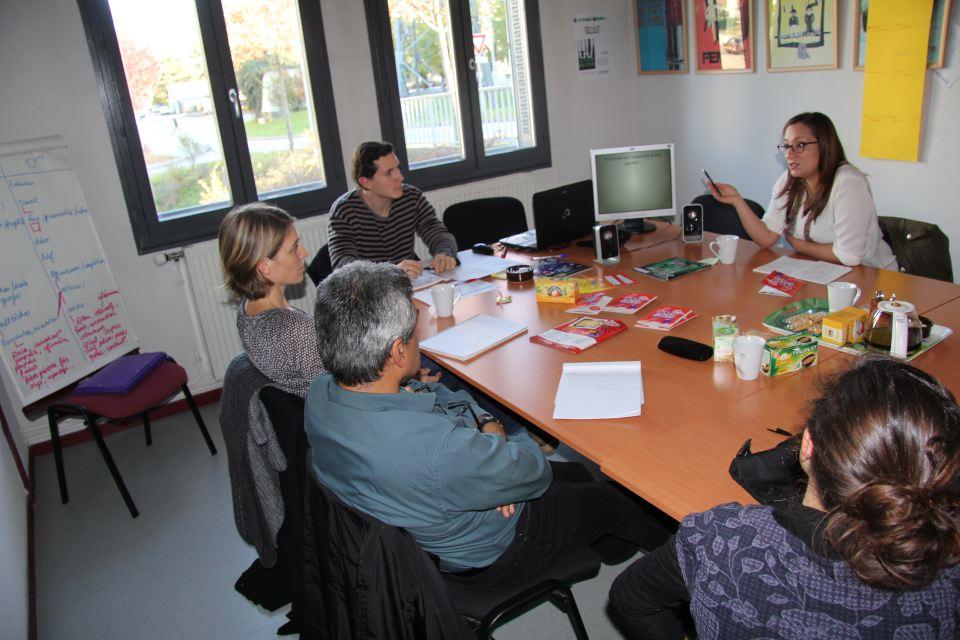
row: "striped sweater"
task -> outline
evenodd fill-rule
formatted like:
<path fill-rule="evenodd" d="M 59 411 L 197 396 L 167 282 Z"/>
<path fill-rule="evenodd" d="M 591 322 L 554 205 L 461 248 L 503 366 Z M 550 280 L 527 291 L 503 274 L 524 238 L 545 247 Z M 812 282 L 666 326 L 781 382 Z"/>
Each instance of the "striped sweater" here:
<path fill-rule="evenodd" d="M 388 217 L 377 216 L 365 203 L 357 190 L 353 190 L 340 197 L 332 206 L 328 222 L 327 233 L 331 262 L 334 269 L 356 260 L 397 263 L 405 259 L 415 258 L 414 243 L 415 234 L 421 238 L 434 256 L 440 253 L 456 256 L 457 246 L 455 239 L 437 217 L 435 211 L 420 190 L 404 183 L 403 195 L 392 203 Z"/>

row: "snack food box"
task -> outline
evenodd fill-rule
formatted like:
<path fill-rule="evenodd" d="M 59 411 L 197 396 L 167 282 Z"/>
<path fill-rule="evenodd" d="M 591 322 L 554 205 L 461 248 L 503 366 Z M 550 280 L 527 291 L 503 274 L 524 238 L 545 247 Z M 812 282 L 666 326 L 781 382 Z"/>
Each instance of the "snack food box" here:
<path fill-rule="evenodd" d="M 730 315 L 721 315 L 712 317 L 713 336 L 714 342 L 714 360 L 720 362 L 731 362 L 734 360 L 733 351 L 733 339 L 738 335 L 738 322 L 736 316 Z"/>
<path fill-rule="evenodd" d="M 576 303 L 578 290 L 576 279 L 549 278 L 539 277 L 534 277 L 535 284 L 536 302 L 567 303 Z"/>
<path fill-rule="evenodd" d="M 810 367 L 815 366 L 818 360 L 818 343 L 816 337 L 806 332 L 800 332 L 786 336 L 773 338 L 767 340 L 765 353 L 761 365 L 761 370 L 765 375 L 774 376 Z"/>
<path fill-rule="evenodd" d="M 822 321 L 821 340 L 840 347 L 847 343 L 854 344 L 863 341 L 867 323 L 868 312 L 861 308 L 850 306 L 825 316 Z"/>

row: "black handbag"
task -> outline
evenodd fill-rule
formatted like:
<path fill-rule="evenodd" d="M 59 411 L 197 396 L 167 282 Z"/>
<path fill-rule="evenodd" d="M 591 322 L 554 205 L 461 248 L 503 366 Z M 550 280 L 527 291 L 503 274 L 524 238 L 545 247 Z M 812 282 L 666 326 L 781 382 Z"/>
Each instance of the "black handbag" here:
<path fill-rule="evenodd" d="M 771 449 L 755 453 L 751 451 L 751 439 L 747 440 L 734 457 L 729 468 L 730 476 L 755 499 L 761 504 L 772 505 L 782 502 L 800 502 L 806 489 L 807 477 L 799 464 L 799 454 L 801 434 L 795 434 Z"/>

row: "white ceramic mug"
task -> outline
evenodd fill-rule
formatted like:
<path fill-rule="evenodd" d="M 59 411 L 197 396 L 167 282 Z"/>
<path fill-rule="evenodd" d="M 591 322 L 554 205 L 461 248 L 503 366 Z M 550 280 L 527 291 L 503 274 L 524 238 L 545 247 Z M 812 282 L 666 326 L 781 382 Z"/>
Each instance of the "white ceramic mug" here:
<path fill-rule="evenodd" d="M 735 235 L 720 235 L 708 245 L 710 249 L 719 259 L 720 263 L 725 264 L 732 264 L 735 259 L 739 237 Z"/>
<path fill-rule="evenodd" d="M 848 282 L 832 282 L 827 285 L 828 303 L 830 312 L 834 312 L 847 307 L 853 306 L 860 297 L 861 293 L 861 289 L 855 284 Z"/>
<path fill-rule="evenodd" d="M 438 317 L 448 317 L 452 315 L 454 306 L 461 296 L 460 290 L 456 288 L 454 284 L 448 282 L 435 285 L 431 290 L 434 308 Z"/>
<path fill-rule="evenodd" d="M 752 335 L 744 335 L 735 337 L 733 341 L 734 362 L 738 378 L 745 380 L 754 380 L 759 376 L 762 359 L 765 349 L 766 341 L 763 337 Z"/>

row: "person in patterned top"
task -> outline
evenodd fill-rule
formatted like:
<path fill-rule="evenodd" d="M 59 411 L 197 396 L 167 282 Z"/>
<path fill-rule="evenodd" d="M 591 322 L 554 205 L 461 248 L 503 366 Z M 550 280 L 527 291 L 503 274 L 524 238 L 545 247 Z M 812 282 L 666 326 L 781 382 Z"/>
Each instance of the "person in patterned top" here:
<path fill-rule="evenodd" d="M 739 638 L 948 639 L 960 637 L 960 408 L 951 393 L 931 376 L 898 360 L 865 356 L 829 382 L 808 416 L 797 457 L 808 479 L 802 502 L 772 506 L 727 504 L 685 518 L 673 540 L 632 564 L 615 581 L 610 591 L 611 607 L 622 623 L 642 638 L 682 639 L 685 631 L 676 610 L 688 602 L 699 639 Z"/>
<path fill-rule="evenodd" d="M 423 269 L 414 252 L 414 239 L 417 234 L 428 247 L 433 258 L 431 266 L 438 274 L 456 267 L 457 244 L 453 236 L 438 218 L 434 209 L 420 190 L 403 182 L 398 159 L 391 144 L 386 142 L 364 142 L 355 149 L 352 161 L 352 176 L 358 187 L 342 196 L 331 206 L 327 231 L 331 262 L 334 269 L 356 260 L 397 263 L 412 278 L 418 277 Z"/>
<path fill-rule="evenodd" d="M 220 258 L 226 287 L 242 300 L 237 309 L 237 327 L 244 350 L 255 367 L 285 391 L 304 397 L 311 383 L 324 369 L 319 353 L 312 316 L 289 305 L 285 295 L 286 286 L 299 284 L 304 278 L 306 250 L 300 242 L 294 223 L 294 218 L 280 208 L 264 203 L 257 202 L 236 207 L 224 218 L 219 229 Z"/>

